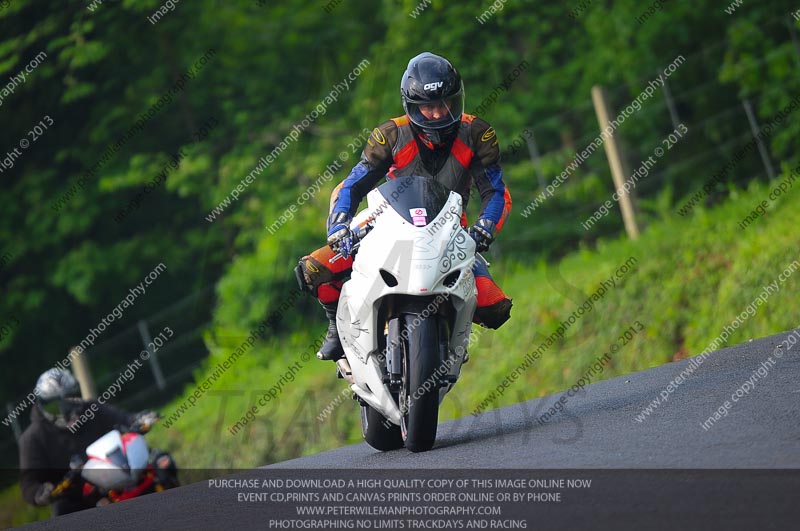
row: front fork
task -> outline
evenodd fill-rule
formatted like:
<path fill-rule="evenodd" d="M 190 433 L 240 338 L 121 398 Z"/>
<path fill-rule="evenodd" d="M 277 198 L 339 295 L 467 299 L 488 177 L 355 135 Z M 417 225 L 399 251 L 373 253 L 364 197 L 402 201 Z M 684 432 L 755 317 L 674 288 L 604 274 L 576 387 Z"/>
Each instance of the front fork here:
<path fill-rule="evenodd" d="M 402 376 L 403 360 L 408 347 L 407 342 L 402 336 L 402 320 L 400 316 L 389 319 L 388 326 L 388 332 L 386 342 L 386 373 L 385 382 L 392 393 L 399 392 L 402 385 Z"/>
<path fill-rule="evenodd" d="M 408 359 L 408 331 L 404 337 L 403 331 L 405 328 L 404 324 L 403 313 L 388 319 L 384 353 L 385 373 L 383 382 L 395 399 L 400 410 L 405 411 L 402 401 L 408 393 L 403 390 L 405 378 L 403 373 L 404 359 Z M 455 352 L 450 352 L 449 344 L 451 332 L 446 315 L 442 314 L 433 314 L 428 317 L 437 319 L 439 333 L 438 338 L 438 357 L 440 363 L 448 362 L 453 364 L 456 360 Z M 337 361 L 338 371 L 337 377 L 345 379 L 350 385 L 355 384 L 351 369 L 346 357 Z M 449 375 L 449 366 L 438 382 L 440 388 L 447 388 L 447 392 L 456 382 L 458 377 Z M 355 396 L 363 406 L 367 404 Z"/>
<path fill-rule="evenodd" d="M 389 319 L 386 346 L 386 374 L 384 381 L 392 393 L 400 393 L 404 380 L 403 369 L 408 350 L 408 336 L 403 336 L 403 319 L 399 316 Z M 438 331 L 438 360 L 440 364 L 452 359 L 449 347 L 450 333 L 446 318 L 442 315 L 436 314 L 427 317 L 437 319 Z M 438 383 L 440 387 L 452 386 L 455 382 L 455 378 L 445 373 Z"/>

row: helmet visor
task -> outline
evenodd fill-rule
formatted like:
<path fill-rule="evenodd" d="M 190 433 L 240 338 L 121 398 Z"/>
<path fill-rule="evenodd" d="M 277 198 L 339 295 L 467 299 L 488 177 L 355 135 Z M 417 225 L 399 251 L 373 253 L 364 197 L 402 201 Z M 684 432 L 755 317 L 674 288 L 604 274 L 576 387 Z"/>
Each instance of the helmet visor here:
<path fill-rule="evenodd" d="M 41 403 L 42 409 L 48 414 L 55 417 L 61 414 L 60 400 L 52 400 L 50 401 Z"/>
<path fill-rule="evenodd" d="M 439 100 L 420 101 L 406 100 L 406 112 L 413 123 L 422 128 L 431 129 L 438 129 L 447 127 L 461 120 L 464 104 L 464 96 L 463 91 L 459 91 L 459 93 Z"/>

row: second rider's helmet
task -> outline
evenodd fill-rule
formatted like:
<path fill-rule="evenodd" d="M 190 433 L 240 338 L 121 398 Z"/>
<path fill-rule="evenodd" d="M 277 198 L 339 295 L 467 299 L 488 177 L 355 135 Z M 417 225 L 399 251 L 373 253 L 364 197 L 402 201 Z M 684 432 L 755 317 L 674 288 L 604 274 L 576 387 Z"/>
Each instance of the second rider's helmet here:
<path fill-rule="evenodd" d="M 39 409 L 46 419 L 61 427 L 66 427 L 74 421 L 80 413 L 83 405 L 80 399 L 80 386 L 70 371 L 56 368 L 51 368 L 38 378 L 34 391 L 36 398 L 35 406 Z"/>

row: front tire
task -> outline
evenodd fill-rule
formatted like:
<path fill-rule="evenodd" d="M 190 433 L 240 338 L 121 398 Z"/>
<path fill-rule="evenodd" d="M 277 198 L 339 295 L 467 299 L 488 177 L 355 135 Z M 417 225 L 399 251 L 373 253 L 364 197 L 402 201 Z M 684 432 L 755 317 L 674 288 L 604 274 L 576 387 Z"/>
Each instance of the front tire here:
<path fill-rule="evenodd" d="M 439 353 L 439 338 L 437 317 L 433 316 L 423 319 L 416 315 L 405 315 L 405 329 L 408 335 L 408 348 L 404 351 L 403 362 L 403 404 L 406 408 L 403 417 L 401 431 L 407 449 L 413 452 L 422 452 L 430 450 L 435 442 L 438 424 L 439 396 L 440 386 L 436 371 L 442 364 Z"/>
<path fill-rule="evenodd" d="M 361 405 L 361 414 L 362 436 L 369 445 L 379 451 L 388 451 L 402 448 L 403 444 L 400 427 L 392 423 L 376 410 L 368 405 Z"/>

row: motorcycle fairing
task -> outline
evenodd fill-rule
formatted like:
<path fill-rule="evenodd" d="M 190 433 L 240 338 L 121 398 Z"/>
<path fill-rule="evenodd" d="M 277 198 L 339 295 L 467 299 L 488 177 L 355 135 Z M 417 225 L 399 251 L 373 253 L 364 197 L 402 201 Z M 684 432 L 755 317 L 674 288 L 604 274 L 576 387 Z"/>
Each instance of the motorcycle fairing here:
<path fill-rule="evenodd" d="M 86 452 L 88 459 L 81 472 L 82 477 L 87 481 L 106 491 L 122 489 L 136 484 L 143 470 L 147 465 L 149 451 L 146 443 L 141 435 L 133 433 L 122 434 L 117 430 L 112 430 L 87 447 Z"/>
<path fill-rule="evenodd" d="M 356 382 L 351 387 L 356 394 L 395 423 L 400 424 L 401 413 L 383 380 L 383 360 L 378 349 L 378 336 L 384 329 L 377 324 L 378 312 L 384 299 L 389 295 L 445 296 L 457 312 L 450 339 L 451 357 L 455 360 L 450 367 L 449 376 L 458 377 L 469 338 L 472 318 L 477 304 L 475 281 L 472 271 L 475 253 L 475 243 L 460 225 L 462 206 L 461 195 L 450 191 L 444 204 L 435 197 L 419 207 L 425 209 L 427 226 L 414 226 L 415 205 L 407 197 L 426 197 L 421 192 L 431 187 L 418 177 L 415 182 L 388 182 L 367 195 L 368 208 L 357 215 L 353 222 L 354 228 L 368 219 L 374 219 L 374 227 L 362 240 L 350 279 L 342 288 L 337 315 L 337 325 L 341 341 Z M 441 402 L 448 389 L 442 388 L 439 397 Z M 459 278 L 447 277 L 457 273 Z"/>

